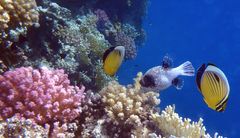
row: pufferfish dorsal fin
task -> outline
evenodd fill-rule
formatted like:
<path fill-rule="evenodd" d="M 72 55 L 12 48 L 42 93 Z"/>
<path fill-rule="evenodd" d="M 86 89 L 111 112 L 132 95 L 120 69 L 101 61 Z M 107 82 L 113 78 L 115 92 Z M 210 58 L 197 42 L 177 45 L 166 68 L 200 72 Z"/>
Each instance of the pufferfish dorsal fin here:
<path fill-rule="evenodd" d="M 202 65 L 197 71 L 196 81 L 198 89 L 201 91 L 201 79 L 204 72 L 206 68 L 206 64 L 202 64 Z"/>
<path fill-rule="evenodd" d="M 170 57 L 166 55 L 166 56 L 163 57 L 162 66 L 164 69 L 167 69 L 172 67 L 173 61 Z"/>

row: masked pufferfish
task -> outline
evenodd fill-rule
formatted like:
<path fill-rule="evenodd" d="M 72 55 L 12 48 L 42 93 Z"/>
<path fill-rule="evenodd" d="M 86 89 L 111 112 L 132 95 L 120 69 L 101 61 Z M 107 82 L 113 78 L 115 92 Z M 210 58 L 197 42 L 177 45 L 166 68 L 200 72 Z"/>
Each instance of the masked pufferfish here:
<path fill-rule="evenodd" d="M 178 77 L 179 76 L 181 75 L 186 76 L 194 76 L 195 70 L 191 63 L 192 62 L 187 61 L 175 68 L 172 68 L 172 59 L 171 59 L 167 56 L 166 55 L 163 59 L 162 64 L 161 66 L 157 66 L 150 69 L 144 74 L 140 81 L 140 83 L 142 87 L 144 90 L 159 91 L 163 90 L 171 86 L 171 85 L 175 86 L 178 90 L 182 89 L 183 85 L 183 80 Z"/>

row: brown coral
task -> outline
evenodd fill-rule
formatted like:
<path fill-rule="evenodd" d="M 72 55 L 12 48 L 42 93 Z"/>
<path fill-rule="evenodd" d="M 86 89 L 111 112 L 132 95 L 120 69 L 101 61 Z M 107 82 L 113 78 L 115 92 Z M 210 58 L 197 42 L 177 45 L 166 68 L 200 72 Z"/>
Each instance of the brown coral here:
<path fill-rule="evenodd" d="M 8 35 L 9 35 L 10 30 L 17 31 L 13 33 L 15 36 L 11 36 L 13 37 L 17 37 L 17 35 L 17 33 L 25 33 L 26 29 L 26 27 L 28 27 L 38 22 L 38 17 L 39 15 L 36 9 L 36 4 L 35 0 L 1 0 L 0 3 L 0 39 L 1 41 L 0 42 L 9 37 Z"/>
<path fill-rule="evenodd" d="M 11 138 L 10 137 L 14 138 L 19 137 L 47 137 L 48 135 L 48 130 L 43 128 L 43 127 L 38 125 L 31 120 L 29 119 L 19 118 L 15 116 L 14 117 L 7 119 L 4 121 L 0 121 L 0 138 L 7 137 Z"/>
<path fill-rule="evenodd" d="M 140 119 L 142 114 L 144 113 L 146 103 L 152 102 L 154 106 L 160 103 L 159 99 L 156 98 L 160 95 L 159 94 L 154 92 L 150 92 L 144 93 L 140 91 L 140 86 L 137 80 L 135 85 L 136 86 L 131 88 L 131 87 L 127 88 L 123 86 L 118 84 L 117 82 L 113 81 L 99 93 L 104 97 L 102 98 L 103 102 L 106 106 L 106 111 L 110 118 L 117 121 L 116 123 L 125 123 L 125 121 L 140 125 L 141 123 Z"/>
<path fill-rule="evenodd" d="M 1 0 L 0 3 L 0 14 L 1 12 L 0 19 L 0 29 L 2 30 L 7 28 L 15 24 L 15 26 L 21 25 L 26 26 L 31 26 L 33 23 L 38 22 L 38 13 L 36 10 L 36 4 L 35 0 Z"/>
<path fill-rule="evenodd" d="M 106 128 L 111 127 L 113 127 L 108 129 L 114 129 L 116 130 L 112 130 L 113 134 L 107 134 L 114 137 L 128 137 L 132 135 L 137 136 L 144 133 L 145 129 L 137 129 L 140 128 L 145 128 L 148 132 L 147 126 L 149 121 L 148 118 L 150 112 L 155 112 L 155 106 L 159 104 L 161 102 L 158 98 L 159 94 L 154 92 L 147 92 L 145 93 L 141 91 L 141 86 L 140 88 L 139 80 L 142 74 L 140 72 L 135 80 L 135 84 L 134 86 L 130 85 L 127 87 L 121 85 L 114 81 L 109 83 L 110 84 L 100 91 L 100 95 L 102 96 L 102 101 L 105 107 L 105 111 L 107 115 L 106 124 Z"/>

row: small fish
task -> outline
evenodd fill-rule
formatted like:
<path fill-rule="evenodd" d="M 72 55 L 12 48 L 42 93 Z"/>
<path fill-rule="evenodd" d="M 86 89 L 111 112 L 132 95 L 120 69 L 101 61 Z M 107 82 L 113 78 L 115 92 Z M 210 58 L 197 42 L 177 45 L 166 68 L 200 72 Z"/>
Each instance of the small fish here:
<path fill-rule="evenodd" d="M 175 86 L 178 90 L 182 89 L 183 85 L 183 80 L 177 77 L 181 75 L 186 76 L 194 76 L 195 69 L 194 68 L 191 63 L 192 62 L 187 61 L 181 65 L 175 68 L 171 68 L 172 64 L 172 60 L 167 56 L 165 56 L 162 62 L 162 64 L 161 66 L 157 66 L 150 69 L 144 74 L 140 81 L 141 86 L 146 90 L 151 90 L 156 91 L 163 90 L 171 86 L 171 85 Z"/>
<path fill-rule="evenodd" d="M 209 106 L 208 107 L 214 110 L 219 112 L 223 112 L 225 110 L 228 99 L 229 94 L 230 90 L 229 84 L 227 79 L 225 75 L 216 65 L 208 63 L 207 65 L 203 64 L 198 70 L 197 73 L 196 82 L 199 90 L 203 96 L 204 98 L 205 103 Z"/>
<path fill-rule="evenodd" d="M 103 59 L 103 66 L 105 73 L 111 76 L 114 76 L 118 70 L 121 65 L 124 58 L 125 52 L 125 48 L 122 46 L 119 46 L 115 47 L 111 47 L 104 52 Z"/>

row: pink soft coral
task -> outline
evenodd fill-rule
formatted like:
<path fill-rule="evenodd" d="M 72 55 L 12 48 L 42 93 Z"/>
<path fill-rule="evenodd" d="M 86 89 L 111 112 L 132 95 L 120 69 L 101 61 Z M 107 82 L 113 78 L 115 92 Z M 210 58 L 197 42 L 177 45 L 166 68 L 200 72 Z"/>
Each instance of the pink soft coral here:
<path fill-rule="evenodd" d="M 81 89 L 76 86 L 71 86 L 67 74 L 64 74 L 64 70 L 50 70 L 46 68 L 36 69 L 29 67 L 23 67 L 15 69 L 14 71 L 8 71 L 1 75 L 0 76 L 0 116 L 4 119 L 8 118 L 16 114 L 26 118 L 32 119 L 36 122 L 40 124 L 50 123 L 55 121 L 66 122 L 72 121 L 74 119 L 79 115 L 81 110 L 80 105 L 83 100 L 84 96 L 83 92 L 85 88 L 82 85 Z"/>

